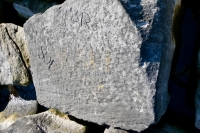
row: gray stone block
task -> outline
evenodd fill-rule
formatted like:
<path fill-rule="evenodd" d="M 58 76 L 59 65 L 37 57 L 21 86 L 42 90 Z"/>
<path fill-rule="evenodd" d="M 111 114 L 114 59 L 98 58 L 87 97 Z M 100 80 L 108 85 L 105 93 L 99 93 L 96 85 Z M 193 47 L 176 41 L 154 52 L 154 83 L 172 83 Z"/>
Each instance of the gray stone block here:
<path fill-rule="evenodd" d="M 129 1 L 107 0 L 85 0 L 81 1 L 77 0 L 67 0 L 62 5 L 54 6 L 41 15 L 35 15 L 28 20 L 24 26 L 25 34 L 28 41 L 28 47 L 30 52 L 31 68 L 33 75 L 33 80 L 36 88 L 37 100 L 44 106 L 56 108 L 64 112 L 67 112 L 80 119 L 95 122 L 99 124 L 105 124 L 112 125 L 123 129 L 140 131 L 145 129 L 151 124 L 157 122 L 166 110 L 169 98 L 168 93 L 168 81 L 173 53 L 175 47 L 172 40 L 171 31 L 173 11 L 177 1 L 165 0 L 135 0 Z"/>

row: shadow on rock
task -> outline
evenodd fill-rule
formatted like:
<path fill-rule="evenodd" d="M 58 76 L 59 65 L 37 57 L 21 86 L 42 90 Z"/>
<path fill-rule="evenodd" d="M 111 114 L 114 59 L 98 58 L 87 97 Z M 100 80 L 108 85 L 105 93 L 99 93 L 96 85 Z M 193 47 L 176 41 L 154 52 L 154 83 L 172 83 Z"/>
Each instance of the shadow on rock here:
<path fill-rule="evenodd" d="M 10 92 L 9 91 L 7 88 L 7 86 L 0 86 L 0 112 L 4 110 L 5 109 L 7 105 L 9 100 L 9 96 Z"/>
<path fill-rule="evenodd" d="M 107 126 L 108 125 L 103 125 L 101 126 L 95 123 L 86 121 L 79 119 L 78 119 L 73 116 L 69 115 L 67 116 L 71 119 L 69 120 L 72 120 L 78 123 L 87 127 L 88 127 L 87 132 L 88 133 L 103 133 Z"/>
<path fill-rule="evenodd" d="M 35 88 L 33 83 L 32 83 L 28 86 L 15 86 L 16 90 L 21 98 L 25 100 L 36 100 L 36 93 Z"/>

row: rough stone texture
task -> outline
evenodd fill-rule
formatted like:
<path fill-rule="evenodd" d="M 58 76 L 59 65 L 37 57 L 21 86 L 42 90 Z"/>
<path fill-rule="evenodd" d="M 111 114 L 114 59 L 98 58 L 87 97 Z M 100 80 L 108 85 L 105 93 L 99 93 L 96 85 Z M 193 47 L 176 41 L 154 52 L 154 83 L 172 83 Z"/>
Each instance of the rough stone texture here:
<path fill-rule="evenodd" d="M 10 100 L 4 111 L 0 112 L 0 130 L 3 130 L 7 128 L 19 118 L 22 117 L 29 115 L 35 114 L 37 110 L 37 104 L 38 104 L 36 100 L 27 101 L 19 97 L 15 97 L 12 95 L 10 95 Z"/>
<path fill-rule="evenodd" d="M 51 109 L 52 110 L 48 111 L 38 114 L 24 117 L 18 120 L 13 124 L 6 130 L 4 130 L 4 132 L 13 133 L 85 133 L 87 128 L 69 119 L 68 116 L 61 113 L 55 110 Z M 25 125 L 27 126 L 24 126 Z"/>
<path fill-rule="evenodd" d="M 54 0 L 44 1 L 46 0 L 33 0 L 35 1 L 31 0 L 14 0 L 13 2 L 13 6 L 19 14 L 22 17 L 27 20 L 30 17 L 34 14 L 38 13 L 42 13 L 44 12 L 49 8 L 53 6 L 58 4 L 59 3 Z"/>
<path fill-rule="evenodd" d="M 129 133 L 127 131 L 116 129 L 112 127 L 111 127 L 107 129 L 105 129 L 104 133 Z"/>
<path fill-rule="evenodd" d="M 27 43 L 25 40 L 24 35 L 23 28 L 20 27 L 13 24 L 1 24 L 0 27 L 0 85 L 28 85 L 30 81 L 29 80 L 29 75 L 27 69 L 28 66 L 29 68 L 29 56 L 28 52 Z"/>
<path fill-rule="evenodd" d="M 61 5 L 50 8 L 44 14 L 32 16 L 25 24 L 24 27 L 26 38 L 28 40 L 33 78 L 39 103 L 48 107 L 57 108 L 64 112 L 68 112 L 78 118 L 102 124 L 113 124 L 114 127 L 120 127 L 123 129 L 130 129 L 138 131 L 145 130 L 149 125 L 158 121 L 165 111 L 169 100 L 168 93 L 168 81 L 174 48 L 171 35 L 172 16 L 176 1 L 162 0 L 136 0 L 119 2 L 118 0 L 85 0 L 81 1 L 77 0 L 68 0 Z"/>

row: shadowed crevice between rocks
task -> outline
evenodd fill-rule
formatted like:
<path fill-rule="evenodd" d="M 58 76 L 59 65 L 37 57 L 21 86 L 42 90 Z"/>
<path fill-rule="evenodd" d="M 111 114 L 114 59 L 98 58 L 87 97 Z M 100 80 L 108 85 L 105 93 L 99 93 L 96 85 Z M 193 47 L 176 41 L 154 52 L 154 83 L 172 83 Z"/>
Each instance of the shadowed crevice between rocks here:
<path fill-rule="evenodd" d="M 82 120 L 74 117 L 75 116 L 68 115 L 68 116 L 70 119 L 71 120 L 76 122 L 87 127 L 87 133 L 104 133 L 104 130 L 109 126 L 107 125 L 99 125 L 95 123 Z"/>
<path fill-rule="evenodd" d="M 199 27 L 198 22 L 199 24 L 198 16 L 198 12 L 199 8 L 197 6 L 196 8 L 197 1 L 192 1 L 182 0 L 180 5 L 177 6 L 175 10 L 175 14 L 173 20 L 172 34 L 176 45 L 172 64 L 170 77 L 169 82 L 169 91 L 171 95 L 171 99 L 168 107 L 177 111 L 179 110 L 182 113 L 193 116 L 194 117 L 194 103 L 195 96 L 198 80 L 198 78 L 196 66 L 196 61 L 198 56 L 199 34 Z"/>

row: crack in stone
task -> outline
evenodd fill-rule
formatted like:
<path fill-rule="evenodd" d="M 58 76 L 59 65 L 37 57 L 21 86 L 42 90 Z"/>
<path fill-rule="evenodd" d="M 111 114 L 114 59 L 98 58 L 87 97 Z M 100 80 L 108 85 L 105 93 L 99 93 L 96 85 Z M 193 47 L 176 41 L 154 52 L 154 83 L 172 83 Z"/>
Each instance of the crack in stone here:
<path fill-rule="evenodd" d="M 7 28 L 5 27 L 6 32 L 9 38 L 14 44 L 15 45 L 17 50 L 19 50 L 19 55 L 23 64 L 27 71 L 28 75 L 26 76 L 28 76 L 30 81 L 32 81 L 31 74 L 27 66 L 26 65 L 26 64 L 23 57 L 20 49 L 16 42 L 13 40 L 9 33 Z M 15 29 L 15 34 L 18 30 L 18 26 L 16 31 Z"/>

